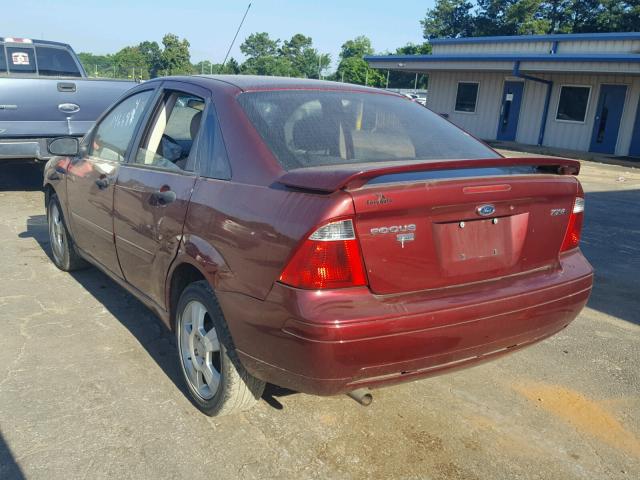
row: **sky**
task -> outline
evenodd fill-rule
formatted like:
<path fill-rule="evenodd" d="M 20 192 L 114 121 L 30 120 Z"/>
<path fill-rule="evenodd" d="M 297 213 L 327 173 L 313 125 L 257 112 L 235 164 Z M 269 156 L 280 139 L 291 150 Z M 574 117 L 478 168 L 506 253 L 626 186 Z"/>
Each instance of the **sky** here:
<path fill-rule="evenodd" d="M 3 8 L 0 17 L 0 37 L 10 36 L 53 40 L 71 44 L 76 52 L 86 51 L 98 54 L 114 53 L 125 46 L 137 44 L 145 40 L 154 40 L 160 43 L 163 35 L 170 32 L 190 41 L 193 64 L 203 60 L 222 61 L 249 1 L 189 0 L 20 0 L 10 3 L 12 8 Z M 243 57 L 238 47 L 249 33 L 267 31 L 272 38 L 288 39 L 297 32 L 313 37 L 314 46 L 324 53 L 330 53 L 335 65 L 341 45 L 347 40 L 360 35 L 368 36 L 377 52 L 391 51 L 409 42 L 418 43 L 422 41 L 422 33 L 419 21 L 433 5 L 433 1 L 405 0 L 399 4 L 378 0 L 325 0 L 321 1 L 267 0 L 252 0 L 251 8 L 230 55 L 238 59 Z"/>

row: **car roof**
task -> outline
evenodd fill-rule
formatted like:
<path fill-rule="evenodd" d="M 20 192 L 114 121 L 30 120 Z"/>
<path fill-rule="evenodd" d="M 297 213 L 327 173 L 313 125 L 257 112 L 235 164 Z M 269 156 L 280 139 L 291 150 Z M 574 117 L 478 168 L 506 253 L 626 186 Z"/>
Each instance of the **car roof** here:
<path fill-rule="evenodd" d="M 196 78 L 203 83 L 212 82 L 224 82 L 232 85 L 244 91 L 285 90 L 333 90 L 360 91 L 370 93 L 390 93 L 379 89 L 346 83 L 334 82 L 330 81 L 299 78 L 266 76 L 248 75 L 195 75 L 189 78 Z"/>

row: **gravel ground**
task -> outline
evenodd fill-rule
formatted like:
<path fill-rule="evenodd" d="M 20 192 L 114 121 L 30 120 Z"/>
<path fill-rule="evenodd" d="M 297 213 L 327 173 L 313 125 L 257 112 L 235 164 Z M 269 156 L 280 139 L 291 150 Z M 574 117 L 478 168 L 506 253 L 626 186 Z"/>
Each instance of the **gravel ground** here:
<path fill-rule="evenodd" d="M 452 374 L 375 391 L 373 404 L 366 409 L 346 397 L 320 398 L 271 388 L 253 411 L 230 418 L 212 419 L 201 415 L 186 398 L 177 367 L 172 338 L 149 311 L 94 268 L 71 275 L 58 271 L 48 258 L 49 249 L 40 182 L 42 172 L 35 164 L 2 162 L 0 166 L 0 442 L 0 479 L 140 478 L 241 479 L 271 478 L 515 479 L 640 479 L 640 171 L 584 162 L 581 178 L 588 194 L 583 250 L 596 269 L 596 285 L 589 306 L 570 327 L 547 341 L 494 362 Z"/>

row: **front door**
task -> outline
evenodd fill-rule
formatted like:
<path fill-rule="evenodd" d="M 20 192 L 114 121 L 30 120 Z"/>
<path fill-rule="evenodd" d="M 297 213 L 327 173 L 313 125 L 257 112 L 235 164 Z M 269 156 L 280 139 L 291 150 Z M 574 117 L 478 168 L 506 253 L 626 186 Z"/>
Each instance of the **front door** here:
<path fill-rule="evenodd" d="M 508 141 L 515 141 L 516 137 L 519 116 L 524 86 L 524 82 L 515 81 L 506 81 L 504 85 L 497 136 L 497 140 Z"/>
<path fill-rule="evenodd" d="M 196 176 L 193 171 L 196 142 L 208 94 L 203 90 L 177 82 L 165 82 L 161 96 L 145 128 L 141 130 L 136 147 L 128 163 L 121 166 L 115 190 L 114 209 L 114 227 L 118 256 L 125 280 L 160 305 L 164 305 L 164 281 L 170 265 L 176 255 L 182 236 L 183 225 Z"/>
<path fill-rule="evenodd" d="M 120 277 L 121 275 L 114 243 L 113 228 L 113 208 L 114 186 L 120 165 L 124 160 L 138 125 L 153 93 L 153 90 L 146 90 L 128 97 L 111 110 L 96 126 L 83 142 L 81 154 L 70 163 L 67 172 L 67 194 L 69 223 L 74 240 L 81 250 L 92 257 L 105 268 Z"/>
<path fill-rule="evenodd" d="M 615 153 L 619 129 L 623 111 L 627 87 L 623 85 L 601 85 L 600 94 L 597 106 L 590 148 L 591 152 L 611 154 Z"/>

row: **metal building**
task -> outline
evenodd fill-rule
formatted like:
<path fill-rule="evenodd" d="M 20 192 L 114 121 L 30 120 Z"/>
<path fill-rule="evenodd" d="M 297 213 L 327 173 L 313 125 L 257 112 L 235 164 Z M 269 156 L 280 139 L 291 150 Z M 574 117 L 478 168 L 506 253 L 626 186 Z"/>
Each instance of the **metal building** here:
<path fill-rule="evenodd" d="M 528 144 L 620 155 L 640 156 L 640 33 L 609 33 L 605 34 L 572 34 L 436 39 L 430 41 L 433 48 L 431 55 L 394 55 L 365 57 L 372 68 L 422 73 L 429 75 L 427 106 L 478 137 L 488 140 L 510 141 Z"/>

